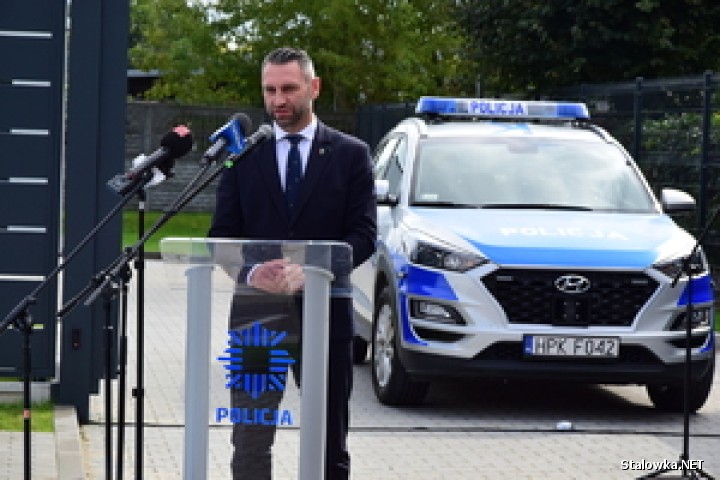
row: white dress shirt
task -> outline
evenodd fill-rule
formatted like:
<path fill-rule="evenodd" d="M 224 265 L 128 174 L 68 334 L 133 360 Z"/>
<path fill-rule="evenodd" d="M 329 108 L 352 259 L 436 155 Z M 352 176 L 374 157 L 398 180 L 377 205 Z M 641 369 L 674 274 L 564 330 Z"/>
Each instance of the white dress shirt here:
<path fill-rule="evenodd" d="M 273 125 L 276 142 L 276 155 L 281 187 L 284 192 L 285 188 L 285 183 L 287 164 L 287 158 L 290 148 L 290 142 L 284 138 L 288 133 L 281 128 L 274 121 Z M 298 147 L 301 156 L 302 164 L 302 170 L 304 175 L 306 169 L 311 146 L 317 127 L 317 120 L 314 114 L 311 123 L 302 130 L 296 133 L 303 136 L 303 140 L 299 142 Z"/>

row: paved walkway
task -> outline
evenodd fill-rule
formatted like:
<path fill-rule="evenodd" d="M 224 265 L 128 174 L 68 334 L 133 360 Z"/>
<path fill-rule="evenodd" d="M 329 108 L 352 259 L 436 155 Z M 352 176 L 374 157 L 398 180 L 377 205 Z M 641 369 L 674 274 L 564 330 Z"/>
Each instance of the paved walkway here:
<path fill-rule="evenodd" d="M 381 406 L 375 399 L 370 385 L 368 364 L 356 367 L 349 446 L 353 455 L 353 480 L 476 480 L 501 478 L 524 479 L 631 479 L 658 468 L 663 461 L 676 462 L 682 449 L 682 417 L 655 412 L 640 387 L 616 387 L 524 385 L 449 382 L 432 388 L 425 407 L 398 409 Z M 181 479 L 183 464 L 185 313 L 183 275 L 151 260 L 146 270 L 145 411 L 143 477 L 149 480 Z M 33 479 L 105 479 L 105 450 L 104 401 L 101 394 L 91 399 L 91 423 L 78 428 L 71 411 L 61 410 L 58 416 L 58 431 L 54 434 L 33 434 Z M 703 470 L 720 477 L 720 386 L 716 387 L 706 407 L 691 419 L 690 459 L 703 460 Z M 229 479 L 230 426 L 219 422 L 209 428 L 208 479 Z M 279 431 L 275 449 L 284 453 L 275 456 L 275 479 L 296 480 L 298 429 L 286 428 Z M 0 433 L 0 480 L 22 479 L 22 433 Z M 135 478 L 135 400 L 128 394 L 124 457 L 125 478 Z M 230 287 L 213 304 L 213 345 L 223 345 Z M 222 366 L 212 364 L 211 406 L 225 405 L 227 392 L 222 385 Z M 130 310 L 128 388 L 136 386 L 135 367 L 134 311 Z M 294 410 L 298 399 L 289 391 L 284 406 Z M 572 421 L 573 430 L 557 431 L 557 421 Z M 117 448 L 113 443 L 113 455 L 117 458 Z"/>

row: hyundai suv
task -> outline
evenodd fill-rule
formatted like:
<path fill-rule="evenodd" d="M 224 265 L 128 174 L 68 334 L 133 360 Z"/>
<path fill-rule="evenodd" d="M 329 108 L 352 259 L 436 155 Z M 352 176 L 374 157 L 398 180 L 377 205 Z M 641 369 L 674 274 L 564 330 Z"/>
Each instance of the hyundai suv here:
<path fill-rule="evenodd" d="M 695 209 L 691 195 L 666 187 L 657 199 L 628 152 L 608 132 L 591 123 L 587 107 L 581 103 L 424 97 L 417 103 L 416 116 L 402 121 L 380 141 L 373 161 L 378 205 L 378 248 L 375 255 L 353 272 L 356 362 L 364 360 L 369 343 L 373 387 L 380 402 L 391 405 L 422 403 L 432 379 L 449 376 L 548 379 L 596 383 L 644 385 L 655 407 L 669 411 L 683 410 L 685 375 L 689 372 L 689 410 L 702 408 L 711 390 L 715 357 L 713 288 L 708 264 L 700 245 L 667 215 Z"/>

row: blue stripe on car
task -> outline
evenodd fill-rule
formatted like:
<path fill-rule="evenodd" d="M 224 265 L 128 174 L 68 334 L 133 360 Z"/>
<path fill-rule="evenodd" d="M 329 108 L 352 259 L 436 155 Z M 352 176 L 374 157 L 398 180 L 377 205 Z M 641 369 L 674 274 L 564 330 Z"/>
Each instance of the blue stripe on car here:
<path fill-rule="evenodd" d="M 714 331 L 711 331 L 709 341 L 700 349 L 700 353 L 710 352 L 714 352 L 715 348 L 715 341 L 716 337 Z"/>
<path fill-rule="evenodd" d="M 688 289 L 690 290 L 693 304 L 698 303 L 705 303 L 713 301 L 714 297 L 712 286 L 712 281 L 710 275 L 705 275 L 701 277 L 691 279 L 691 283 L 685 286 L 685 288 L 677 303 L 678 306 L 685 306 L 688 302 Z"/>
<path fill-rule="evenodd" d="M 491 246 L 466 238 L 464 238 L 495 263 L 502 265 L 549 265 L 563 267 L 591 268 L 596 267 L 601 267 L 629 269 L 641 269 L 646 267 L 654 261 L 656 253 L 652 251 L 622 251 L 616 250 L 610 251 L 583 249 L 554 248 L 508 247 Z"/>
<path fill-rule="evenodd" d="M 448 300 L 457 300 L 457 296 L 442 273 L 429 270 L 410 264 L 399 265 L 400 258 L 396 256 L 395 259 L 397 271 L 402 273 L 398 285 L 399 319 L 403 342 L 424 346 L 428 343 L 418 338 L 410 326 L 408 306 L 408 295 L 419 295 Z"/>
<path fill-rule="evenodd" d="M 412 265 L 408 265 L 405 271 L 404 290 L 410 295 L 418 295 L 431 297 L 444 300 L 456 301 L 458 298 L 442 273 L 430 270 Z"/>

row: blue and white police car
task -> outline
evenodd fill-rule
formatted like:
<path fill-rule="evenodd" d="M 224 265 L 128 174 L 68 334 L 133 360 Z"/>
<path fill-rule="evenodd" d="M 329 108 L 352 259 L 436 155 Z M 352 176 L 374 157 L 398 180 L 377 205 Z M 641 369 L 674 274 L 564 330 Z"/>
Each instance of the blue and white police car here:
<path fill-rule="evenodd" d="M 551 379 L 597 383 L 645 385 L 653 405 L 665 411 L 683 411 L 685 371 L 691 371 L 689 410 L 701 409 L 711 390 L 715 356 L 714 303 L 711 277 L 705 255 L 691 236 L 667 215 L 695 209 L 693 197 L 676 189 L 662 189 L 657 199 L 628 152 L 606 131 L 591 123 L 587 107 L 582 103 L 422 97 L 417 104 L 416 116 L 402 121 L 380 141 L 374 159 L 378 213 L 378 253 L 353 272 L 356 362 L 364 359 L 369 343 L 373 386 L 379 401 L 393 406 L 422 403 L 432 379 L 450 376 Z M 690 368 L 683 368 L 689 350 Z"/>

